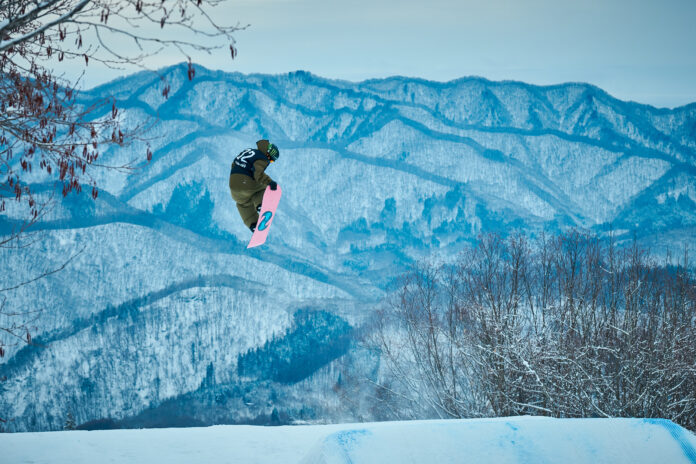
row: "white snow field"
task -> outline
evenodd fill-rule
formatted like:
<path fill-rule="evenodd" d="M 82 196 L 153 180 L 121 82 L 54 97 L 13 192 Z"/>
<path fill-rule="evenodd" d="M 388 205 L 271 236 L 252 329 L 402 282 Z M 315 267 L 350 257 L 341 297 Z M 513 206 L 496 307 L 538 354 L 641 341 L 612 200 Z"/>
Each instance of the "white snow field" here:
<path fill-rule="evenodd" d="M 204 428 L 145 429 L 0 434 L 0 463 L 5 464 L 34 463 L 68 464 L 99 463 L 167 464 L 188 463 L 297 463 L 301 464 L 386 463 L 438 463 L 658 463 L 663 464 L 696 463 L 696 435 L 670 421 L 658 419 L 557 419 L 537 417 L 512 417 L 491 419 L 447 420 L 269 427 L 247 426 L 215 426 Z"/>

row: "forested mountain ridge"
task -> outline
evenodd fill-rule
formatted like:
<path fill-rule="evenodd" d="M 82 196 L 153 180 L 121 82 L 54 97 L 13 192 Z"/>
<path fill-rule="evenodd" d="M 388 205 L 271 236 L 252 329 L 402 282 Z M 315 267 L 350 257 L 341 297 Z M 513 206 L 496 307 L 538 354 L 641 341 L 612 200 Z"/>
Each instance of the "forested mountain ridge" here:
<path fill-rule="evenodd" d="M 251 420 L 281 410 L 305 411 L 306 419 L 323 414 L 345 417 L 347 411 L 333 395 L 342 372 L 370 372 L 373 366 L 340 343 L 310 377 L 291 383 L 276 382 L 277 372 L 258 379 L 264 346 L 284 346 L 308 320 L 326 322 L 325 311 L 339 340 L 360 324 L 411 261 L 428 255 L 454 256 L 483 232 L 537 231 L 579 227 L 602 233 L 611 228 L 620 239 L 634 236 L 657 249 L 680 246 L 696 238 L 696 104 L 668 110 L 618 100 L 586 83 L 544 87 L 471 78 L 442 83 L 399 77 L 355 83 L 325 79 L 303 72 L 275 76 L 231 74 L 196 67 L 196 77 L 189 82 L 184 65 L 162 70 L 172 90 L 165 100 L 160 79 L 151 73 L 138 73 L 81 94 L 84 105 L 113 94 L 126 124 L 155 121 L 146 138 L 155 155 L 130 177 L 107 169 L 97 174 L 102 190 L 96 203 L 82 195 L 69 195 L 35 228 L 45 235 L 32 247 L 0 253 L 5 289 L 61 264 L 61 258 L 87 246 L 64 271 L 7 293 L 8 305 L 41 309 L 34 346 L 10 350 L 0 366 L 0 417 L 13 417 L 9 430 L 44 430 L 61 428 L 69 411 L 81 423 L 102 419 L 124 420 L 165 404 L 212 405 L 208 393 L 224 390 L 222 405 L 234 404 L 235 414 L 202 414 L 202 419 Z M 232 157 L 261 138 L 269 138 L 280 147 L 281 157 L 267 171 L 283 188 L 284 195 L 267 244 L 251 252 L 245 249 L 249 236 L 230 197 L 227 182 Z M 117 165 L 144 158 L 145 140 L 124 148 L 112 148 L 102 155 L 102 163 Z M 239 370 L 239 359 L 255 359 L 255 366 Z M 299 321 L 293 316 L 315 310 L 317 317 Z M 0 225 L 7 231 L 13 223 L 8 213 Z M 51 190 L 38 179 L 35 192 Z M 310 400 L 297 393 L 311 390 Z M 263 403 L 243 399 L 266 397 Z"/>

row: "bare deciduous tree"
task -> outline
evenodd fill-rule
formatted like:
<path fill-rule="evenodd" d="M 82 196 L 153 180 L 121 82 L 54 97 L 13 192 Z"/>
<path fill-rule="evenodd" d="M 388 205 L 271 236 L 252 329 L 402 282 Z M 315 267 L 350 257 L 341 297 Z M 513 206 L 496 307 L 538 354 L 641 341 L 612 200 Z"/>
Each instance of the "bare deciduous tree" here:
<path fill-rule="evenodd" d="M 406 277 L 397 298 L 380 314 L 373 336 L 389 372 L 390 395 L 383 395 L 384 401 L 401 399 L 402 409 L 414 415 L 465 417 L 531 414 L 564 417 L 664 417 L 696 430 L 696 280 L 689 269 L 688 254 L 679 265 L 657 262 L 636 245 L 620 249 L 611 241 L 606 243 L 592 236 L 575 231 L 555 237 L 543 236 L 531 244 L 518 235 L 505 241 L 494 235 L 485 236 L 452 267 L 418 266 Z"/>
<path fill-rule="evenodd" d="M 32 197 L 29 185 L 22 179 L 34 170 L 40 170 L 49 175 L 56 175 L 63 185 L 62 194 L 81 190 L 83 183 L 89 184 L 95 199 L 99 188 L 89 175 L 89 169 L 97 164 L 100 146 L 112 144 L 122 145 L 138 134 L 139 128 L 126 131 L 119 122 L 116 101 L 108 98 L 93 106 L 86 108 L 77 104 L 74 84 L 60 79 L 50 70 L 50 60 L 77 59 L 76 66 L 87 66 L 90 60 L 113 66 L 146 66 L 147 59 L 167 48 L 177 48 L 189 61 L 189 80 L 194 77 L 195 71 L 191 64 L 190 52 L 208 52 L 221 46 L 221 38 L 229 45 L 232 57 L 236 54 L 232 34 L 239 27 L 219 26 L 206 9 L 220 4 L 224 0 L 49 0 L 17 1 L 7 0 L 0 4 L 0 157 L 0 211 L 6 210 L 8 197 L 27 202 L 30 222 L 38 217 L 40 206 Z M 105 104 L 111 107 L 110 117 L 93 118 Z M 159 34 L 151 29 L 153 24 L 167 30 Z M 169 87 L 164 82 L 163 95 L 168 95 Z M 165 34 L 171 29 L 174 34 L 168 38 Z M 133 47 L 122 41 L 132 41 Z"/>
<path fill-rule="evenodd" d="M 233 34 L 240 26 L 219 25 L 213 18 L 212 10 L 226 0 L 2 0 L 0 4 L 0 216 L 0 247 L 18 246 L 18 241 L 49 207 L 51 198 L 39 200 L 32 190 L 32 182 L 56 181 L 63 196 L 89 188 L 92 198 L 97 199 L 99 187 L 90 172 L 98 168 L 132 170 L 137 160 L 117 167 L 100 163 L 100 154 L 110 145 L 122 146 L 142 136 L 144 126 L 126 128 L 119 114 L 118 102 L 112 97 L 87 106 L 78 100 L 77 82 L 70 82 L 55 73 L 55 61 L 71 60 L 74 67 L 83 69 L 95 61 L 111 67 L 147 67 L 148 59 L 167 49 L 177 50 L 188 62 L 188 78 L 193 80 L 195 73 L 190 54 L 228 47 L 233 59 L 236 53 Z M 27 314 L 2 305 L 3 314 Z M 162 93 L 166 98 L 170 91 L 167 82 L 162 81 Z M 2 326 L 6 333 L 13 327 L 25 328 L 26 324 Z M 149 146 L 142 155 L 149 161 L 152 155 Z M 0 337 L 0 356 L 4 355 L 5 342 Z M 21 336 L 27 342 L 31 336 Z"/>

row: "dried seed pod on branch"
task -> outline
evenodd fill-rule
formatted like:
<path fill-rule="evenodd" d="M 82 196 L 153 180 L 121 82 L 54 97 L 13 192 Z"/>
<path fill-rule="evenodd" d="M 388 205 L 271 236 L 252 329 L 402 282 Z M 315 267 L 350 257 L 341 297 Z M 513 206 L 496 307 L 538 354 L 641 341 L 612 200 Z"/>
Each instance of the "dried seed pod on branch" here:
<path fill-rule="evenodd" d="M 100 101 L 85 103 L 77 90 L 78 82 L 69 81 L 55 71 L 58 62 L 68 62 L 84 73 L 94 62 L 116 69 L 147 68 L 149 59 L 167 49 L 174 50 L 188 63 L 188 79 L 194 79 L 192 55 L 230 47 L 233 59 L 236 53 L 233 35 L 241 27 L 217 24 L 211 11 L 228 1 L 222 0 L 3 0 L 0 4 L 0 210 L 9 224 L 17 224 L 13 230 L 0 237 L 0 247 L 19 246 L 19 240 L 48 208 L 54 196 L 40 199 L 31 185 L 54 182 L 63 196 L 89 188 L 93 199 L 98 198 L 99 186 L 93 174 L 95 169 L 133 170 L 138 163 L 152 160 L 152 151 L 147 144 L 141 158 L 119 165 L 108 165 L 100 161 L 106 148 L 145 139 L 147 124 L 129 127 L 116 99 L 107 97 Z M 0 330 L 30 344 L 31 334 L 22 333 L 26 323 L 0 322 Z M 31 279 L 0 290 L 0 294 L 37 279 Z M 4 355 L 8 341 L 0 337 L 0 355 Z M 23 313 L 13 309 L 8 312 L 3 302 L 0 312 L 11 315 Z M 163 96 L 169 96 L 170 85 L 163 79 Z M 73 258 L 66 256 L 61 269 Z"/>
<path fill-rule="evenodd" d="M 222 0 L 43 0 L 26 1 L 10 0 L 0 3 L 0 139 L 0 212 L 6 211 L 8 201 L 17 200 L 26 207 L 26 220 L 13 234 L 0 239 L 0 244 L 5 244 L 23 232 L 32 222 L 36 221 L 45 205 L 33 198 L 29 175 L 37 172 L 62 183 L 62 195 L 82 190 L 83 185 L 90 185 L 94 198 L 99 187 L 90 172 L 94 167 L 130 170 L 139 160 L 120 166 L 109 166 L 97 163 L 100 153 L 109 145 L 123 145 L 143 136 L 144 126 L 125 128 L 119 113 L 117 100 L 110 98 L 87 105 L 81 103 L 75 82 L 69 82 L 56 74 L 50 65 L 56 61 L 73 60 L 74 66 L 85 68 L 94 61 L 113 68 L 147 68 L 148 59 L 167 49 L 175 49 L 188 63 L 188 78 L 193 79 L 195 75 L 191 55 L 230 47 L 233 58 L 235 53 L 233 33 L 240 29 L 239 25 L 230 26 L 220 25 L 212 18 L 211 10 L 226 2 Z M 102 116 L 104 106 L 111 106 L 111 118 Z M 170 87 L 163 81 L 163 95 L 168 96 Z M 149 159 L 151 155 L 148 147 L 142 156 Z"/>

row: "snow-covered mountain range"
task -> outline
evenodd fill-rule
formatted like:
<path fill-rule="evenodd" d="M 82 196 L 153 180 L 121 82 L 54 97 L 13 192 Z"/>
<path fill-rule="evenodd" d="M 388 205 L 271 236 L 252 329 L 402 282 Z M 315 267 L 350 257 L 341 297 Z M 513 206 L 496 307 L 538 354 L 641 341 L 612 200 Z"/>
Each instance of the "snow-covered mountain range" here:
<path fill-rule="evenodd" d="M 3 289 L 60 266 L 66 257 L 85 248 L 63 271 L 5 293 L 8 306 L 41 311 L 32 347 L 10 347 L 0 369 L 0 417 L 10 417 L 6 430 L 50 430 L 62 428 L 69 412 L 78 423 L 125 426 L 375 418 L 368 405 L 340 393 L 352 378 L 376 376 L 378 360 L 355 343 L 355 334 L 409 263 L 426 256 L 452 257 L 482 232 L 558 230 L 572 225 L 605 234 L 610 228 L 621 239 L 635 236 L 658 252 L 677 250 L 696 239 L 696 104 L 670 110 L 621 101 L 586 83 L 543 87 L 473 78 L 441 83 L 398 77 L 354 83 L 324 79 L 302 71 L 278 76 L 230 74 L 197 67 L 195 79 L 189 82 L 184 64 L 161 71 L 172 90 L 167 100 L 162 95 L 162 81 L 154 73 L 137 73 L 82 94 L 85 104 L 113 94 L 126 124 L 155 121 L 145 140 L 105 152 L 99 160 L 115 166 L 145 158 L 146 142 L 152 147 L 154 158 L 130 176 L 110 169 L 95 172 L 101 191 L 96 203 L 85 194 L 67 196 L 37 226 L 39 240 L 31 247 L 0 252 Z M 245 248 L 250 235 L 240 219 L 226 185 L 232 158 L 261 138 L 268 138 L 280 147 L 280 159 L 266 171 L 283 187 L 283 196 L 267 244 L 251 251 Z M 12 226 L 11 214 L 4 215 L 0 224 L 5 232 Z M 36 184 L 33 190 L 48 193 L 50 185 Z"/>

